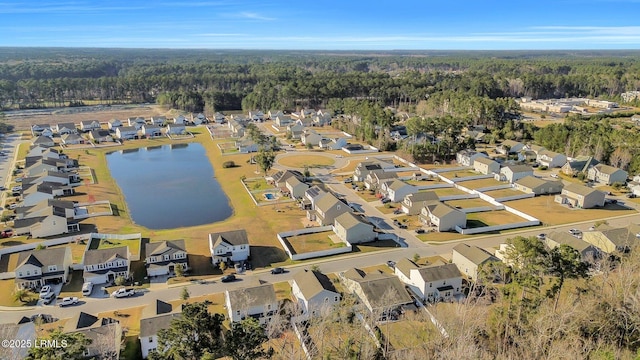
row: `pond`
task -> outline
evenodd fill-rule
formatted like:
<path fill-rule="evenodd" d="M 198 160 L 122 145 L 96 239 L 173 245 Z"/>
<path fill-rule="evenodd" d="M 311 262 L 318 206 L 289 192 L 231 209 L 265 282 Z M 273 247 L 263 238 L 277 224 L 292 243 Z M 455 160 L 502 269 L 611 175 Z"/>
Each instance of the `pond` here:
<path fill-rule="evenodd" d="M 114 152 L 107 155 L 107 163 L 113 177 L 122 191 L 133 221 L 150 229 L 165 229 L 201 225 L 223 220 L 231 216 L 233 212 L 228 199 L 215 177 L 203 146 L 197 143 L 168 145 Z"/>

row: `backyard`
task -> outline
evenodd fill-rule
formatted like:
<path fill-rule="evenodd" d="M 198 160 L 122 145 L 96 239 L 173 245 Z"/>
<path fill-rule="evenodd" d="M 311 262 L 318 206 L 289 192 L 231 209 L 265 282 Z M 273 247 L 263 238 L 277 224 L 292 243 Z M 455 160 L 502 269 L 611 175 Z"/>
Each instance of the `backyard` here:
<path fill-rule="evenodd" d="M 480 179 L 460 182 L 458 183 L 459 185 L 473 190 L 473 189 L 477 189 L 494 186 L 505 185 L 508 183 L 496 181 L 495 179 L 491 178 L 487 178 L 485 179 Z"/>
<path fill-rule="evenodd" d="M 388 322 L 378 326 L 383 335 L 382 347 L 390 345 L 394 350 L 409 349 L 420 346 L 431 339 L 442 336 L 422 310 L 417 313 L 408 313 L 405 319 L 393 322 Z"/>
<path fill-rule="evenodd" d="M 331 230 L 322 232 L 307 234 L 292 236 L 283 239 L 288 243 L 293 254 L 299 254 L 324 250 L 343 247 L 347 246 L 342 241 L 336 242 L 329 235 L 335 235 Z"/>
<path fill-rule="evenodd" d="M 448 187 L 446 188 L 439 188 L 430 190 L 428 191 L 433 191 L 439 196 L 465 195 L 469 193 L 467 193 L 454 187 Z"/>
<path fill-rule="evenodd" d="M 521 222 L 526 221 L 526 219 L 520 217 L 505 210 L 498 210 L 496 211 L 481 212 L 475 213 L 471 213 L 467 214 L 467 227 L 470 228 L 498 225 Z"/>
<path fill-rule="evenodd" d="M 306 166 L 310 168 L 328 167 L 333 165 L 336 161 L 334 159 L 328 156 L 309 154 L 302 154 L 298 155 L 290 156 L 283 157 L 277 160 L 278 164 L 289 167 L 297 168 L 301 169 Z"/>
<path fill-rule="evenodd" d="M 480 198 L 473 198 L 471 199 L 452 200 L 446 201 L 444 203 L 453 207 L 456 207 L 464 209 L 467 208 L 473 208 L 478 207 L 493 206 L 492 204 Z"/>
<path fill-rule="evenodd" d="M 454 171 L 440 172 L 438 174 L 450 180 L 458 178 L 462 178 L 470 176 L 475 176 L 480 174 L 472 170 L 456 170 Z"/>
<path fill-rule="evenodd" d="M 510 188 L 505 189 L 495 190 L 485 192 L 483 193 L 495 199 L 511 196 L 520 195 L 524 195 L 524 193 L 520 191 L 514 190 Z"/>

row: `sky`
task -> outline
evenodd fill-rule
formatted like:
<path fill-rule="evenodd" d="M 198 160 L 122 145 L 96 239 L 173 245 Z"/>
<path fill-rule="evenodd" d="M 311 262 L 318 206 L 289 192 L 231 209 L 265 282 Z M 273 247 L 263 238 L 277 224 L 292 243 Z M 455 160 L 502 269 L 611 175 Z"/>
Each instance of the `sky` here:
<path fill-rule="evenodd" d="M 41 47 L 174 48 L 314 50 L 506 50 L 553 49 L 640 49 L 640 0 L 544 0 L 534 1 L 492 0 L 458 1 L 430 0 L 381 1 L 375 0 L 301 0 L 295 1 L 273 0 L 254 1 L 200 0 L 189 1 L 169 0 L 140 1 L 104 0 L 100 1 L 0 0 L 0 46 Z"/>

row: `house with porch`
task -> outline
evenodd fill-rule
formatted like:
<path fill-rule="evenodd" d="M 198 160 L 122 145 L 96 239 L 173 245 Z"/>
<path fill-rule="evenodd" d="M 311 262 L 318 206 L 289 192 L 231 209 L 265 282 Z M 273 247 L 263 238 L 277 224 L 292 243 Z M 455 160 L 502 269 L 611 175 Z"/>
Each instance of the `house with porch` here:
<path fill-rule="evenodd" d="M 212 258 L 212 262 L 214 266 L 218 265 L 221 262 L 238 262 L 247 260 L 250 254 L 250 246 L 245 229 L 222 232 L 208 234 L 210 251 Z"/>
<path fill-rule="evenodd" d="M 566 155 L 559 153 L 554 152 L 547 150 L 543 150 L 538 152 L 536 161 L 541 165 L 550 168 L 559 168 L 563 166 L 567 161 Z"/>
<path fill-rule="evenodd" d="M 73 262 L 71 251 L 69 247 L 38 249 L 19 252 L 17 259 L 17 264 L 14 271 L 15 275 L 15 284 L 18 289 L 37 289 L 45 285 L 55 283 L 67 283 L 69 274 L 69 270 Z"/>
<path fill-rule="evenodd" d="M 78 132 L 76 127 L 74 123 L 60 123 L 56 125 L 56 132 L 61 136 L 67 134 L 77 134 Z"/>
<path fill-rule="evenodd" d="M 147 275 L 151 277 L 175 274 L 175 268 L 180 267 L 184 270 L 188 270 L 188 259 L 184 240 L 174 240 L 170 241 L 160 241 L 147 243 L 145 246 L 145 252 L 146 256 L 145 261 Z"/>
<path fill-rule="evenodd" d="M 615 183 L 625 184 L 627 180 L 628 174 L 627 172 L 621 169 L 611 166 L 603 164 L 599 164 L 590 168 L 587 173 L 587 177 L 588 179 L 601 184 L 611 185 Z"/>
<path fill-rule="evenodd" d="M 85 132 L 89 132 L 93 130 L 97 130 L 101 129 L 101 127 L 100 123 L 96 120 L 85 120 L 80 122 L 80 127 L 81 131 Z"/>
<path fill-rule="evenodd" d="M 420 216 L 422 222 L 429 226 L 436 227 L 437 231 L 441 232 L 450 231 L 455 231 L 456 227 L 466 228 L 466 214 L 459 210 L 444 203 L 438 202 L 429 204 L 422 208 Z"/>
<path fill-rule="evenodd" d="M 452 263 L 458 267 L 459 271 L 474 281 L 477 281 L 478 273 L 479 268 L 485 264 L 492 261 L 499 261 L 499 259 L 485 250 L 474 245 L 469 245 L 464 243 L 460 243 L 453 248 L 452 255 Z"/>
<path fill-rule="evenodd" d="M 161 127 L 156 125 L 144 124 L 141 128 L 140 130 L 142 135 L 143 135 L 148 138 L 162 136 L 162 129 Z"/>
<path fill-rule="evenodd" d="M 253 286 L 225 291 L 225 302 L 228 318 L 232 322 L 238 322 L 243 320 L 248 317 L 254 317 L 262 326 L 271 321 L 273 317 L 279 311 L 279 306 L 275 291 L 273 284 L 267 283 Z"/>
<path fill-rule="evenodd" d="M 123 246 L 119 247 L 88 250 L 84 252 L 83 268 L 84 272 L 83 274 L 84 282 L 89 282 L 96 284 L 113 283 L 117 277 L 121 277 L 128 279 L 130 276 L 130 254 L 128 246 Z"/>
<path fill-rule="evenodd" d="M 356 215 L 350 212 L 345 212 L 334 219 L 333 229 L 334 233 L 341 239 L 351 244 L 355 244 L 369 242 L 376 240 L 377 234 L 374 230 L 374 226 L 360 215 Z"/>
<path fill-rule="evenodd" d="M 302 312 L 305 317 L 321 316 L 330 312 L 341 302 L 341 295 L 336 289 L 331 280 L 324 274 L 318 271 L 305 269 L 296 274 L 291 282 L 292 294 L 295 298 Z"/>
<path fill-rule="evenodd" d="M 421 191 L 416 193 L 412 193 L 405 196 L 402 202 L 402 210 L 405 214 L 410 215 L 416 215 L 420 214 L 423 208 L 428 205 L 435 204 L 439 203 L 439 198 L 436 192 L 432 191 Z"/>
<path fill-rule="evenodd" d="M 600 207 L 604 206 L 606 194 L 601 191 L 575 183 L 571 183 L 571 184 L 564 186 L 561 193 L 555 196 L 554 201 L 561 204 L 566 204 L 572 207 L 588 209 L 589 208 Z"/>
<path fill-rule="evenodd" d="M 101 318 L 84 312 L 79 312 L 70 319 L 65 324 L 63 331 L 65 333 L 79 333 L 83 334 L 85 338 L 90 339 L 90 343 L 86 347 L 84 354 L 84 358 L 89 359 L 101 359 L 105 360 L 112 359 L 118 359 L 120 356 L 120 351 L 123 346 L 123 330 L 121 325 L 118 320 L 106 317 Z"/>
<path fill-rule="evenodd" d="M 482 157 L 478 157 L 480 158 L 475 159 L 473 163 L 474 170 L 484 175 L 498 173 L 500 170 L 500 164 L 494 160 L 488 158 Z"/>
<path fill-rule="evenodd" d="M 414 262 L 405 257 L 396 263 L 394 270 L 395 275 L 404 283 L 406 284 L 417 294 L 424 300 L 431 302 L 442 301 L 446 301 L 462 294 L 462 276 L 456 265 L 452 263 L 446 264 L 442 263 L 428 266 L 419 266 Z"/>

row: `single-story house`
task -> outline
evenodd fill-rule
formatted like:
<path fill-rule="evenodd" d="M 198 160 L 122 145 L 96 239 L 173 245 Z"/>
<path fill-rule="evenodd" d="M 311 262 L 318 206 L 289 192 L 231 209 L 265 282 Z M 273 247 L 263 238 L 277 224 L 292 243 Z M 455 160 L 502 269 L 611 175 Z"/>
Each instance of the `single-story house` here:
<path fill-rule="evenodd" d="M 83 263 L 84 269 L 83 277 L 85 282 L 90 282 L 94 284 L 101 284 L 114 282 L 116 278 L 121 277 L 128 279 L 130 276 L 130 254 L 128 246 L 121 246 L 119 247 L 89 250 L 85 251 Z"/>
<path fill-rule="evenodd" d="M 271 321 L 272 317 L 278 312 L 279 306 L 275 291 L 273 284 L 267 283 L 249 287 L 230 290 L 225 290 L 225 302 L 228 318 L 232 322 L 238 322 L 243 320 L 248 317 L 254 317 L 263 325 Z"/>
<path fill-rule="evenodd" d="M 588 209 L 586 208 L 600 207 L 604 206 L 606 194 L 604 192 L 578 184 L 573 183 L 564 187 L 561 193 L 555 196 L 555 202 L 562 204 L 568 204 L 574 207 Z"/>
<path fill-rule="evenodd" d="M 212 258 L 212 262 L 215 266 L 221 262 L 231 261 L 236 262 L 247 260 L 250 254 L 250 245 L 247 236 L 246 231 L 242 229 L 209 234 L 209 245 Z"/>
<path fill-rule="evenodd" d="M 427 204 L 421 211 L 421 220 L 429 226 L 435 226 L 439 232 L 450 231 L 455 231 L 456 227 L 466 228 L 466 214 L 459 210 L 441 202 Z"/>
<path fill-rule="evenodd" d="M 364 220 L 361 216 L 353 214 L 349 212 L 345 212 L 334 219 L 333 230 L 339 238 L 352 244 L 363 243 L 376 240 L 377 234 L 374 230 L 374 226 L 369 222 Z"/>
<path fill-rule="evenodd" d="M 175 268 L 179 266 L 186 270 L 188 269 L 187 253 L 184 240 L 174 240 L 172 241 L 166 241 L 150 242 L 145 245 L 145 252 L 146 256 L 145 261 L 148 276 L 160 276 L 174 274 L 175 272 Z"/>
<path fill-rule="evenodd" d="M 65 283 L 68 281 L 69 269 L 73 262 L 70 247 L 60 247 L 58 248 L 37 249 L 20 252 L 17 259 L 17 265 L 14 271 L 15 275 L 15 283 L 18 288 L 24 288 L 37 289 L 47 284 L 56 283 Z"/>
<path fill-rule="evenodd" d="M 485 250 L 474 245 L 469 245 L 464 243 L 460 243 L 453 248 L 452 255 L 452 263 L 458 267 L 459 271 L 475 281 L 477 280 L 478 272 L 479 268 L 486 263 L 492 261 L 499 261 L 496 257 Z"/>
<path fill-rule="evenodd" d="M 508 165 L 500 169 L 500 174 L 496 174 L 496 179 L 500 181 L 506 181 L 510 183 L 514 183 L 518 180 L 527 176 L 533 176 L 533 167 L 526 165 Z"/>
<path fill-rule="evenodd" d="M 625 184 L 627 180 L 628 174 L 627 172 L 621 169 L 611 166 L 603 164 L 599 164 L 590 168 L 587 173 L 587 178 L 595 182 L 608 185 L 615 183 Z"/>
<path fill-rule="evenodd" d="M 304 315 L 311 316 L 322 315 L 331 311 L 341 301 L 341 294 L 337 291 L 332 282 L 327 276 L 318 271 L 308 270 L 306 269 L 297 273 L 292 280 L 292 294 L 296 299 Z"/>
<path fill-rule="evenodd" d="M 500 170 L 500 164 L 494 160 L 484 157 L 479 157 L 474 160 L 473 164 L 474 170 L 483 174 L 489 174 L 498 173 Z"/>
<path fill-rule="evenodd" d="M 394 270 L 395 275 L 404 283 L 411 287 L 422 299 L 432 302 L 451 299 L 456 296 L 462 294 L 462 276 L 456 265 L 452 263 L 446 264 L 439 264 L 421 267 L 409 259 L 404 258 L 396 263 Z"/>
<path fill-rule="evenodd" d="M 412 215 L 416 215 L 420 214 L 423 208 L 428 205 L 437 203 L 439 202 L 439 198 L 436 192 L 432 191 L 423 191 L 415 193 L 409 194 L 405 196 L 402 202 L 402 210 L 405 214 Z"/>
<path fill-rule="evenodd" d="M 516 189 L 526 193 L 532 193 L 536 195 L 553 194 L 560 193 L 564 185 L 561 181 L 553 180 L 547 180 L 539 178 L 532 176 L 527 176 L 514 182 L 513 187 Z"/>

